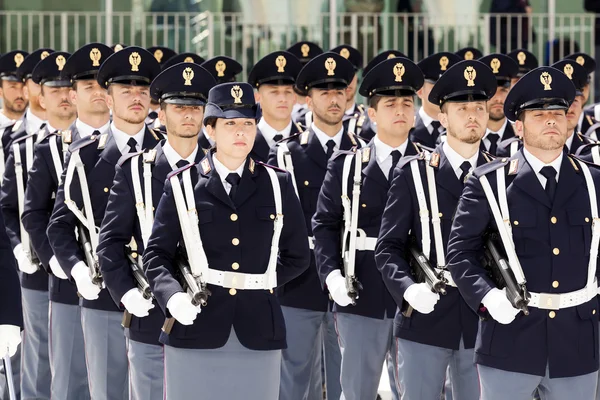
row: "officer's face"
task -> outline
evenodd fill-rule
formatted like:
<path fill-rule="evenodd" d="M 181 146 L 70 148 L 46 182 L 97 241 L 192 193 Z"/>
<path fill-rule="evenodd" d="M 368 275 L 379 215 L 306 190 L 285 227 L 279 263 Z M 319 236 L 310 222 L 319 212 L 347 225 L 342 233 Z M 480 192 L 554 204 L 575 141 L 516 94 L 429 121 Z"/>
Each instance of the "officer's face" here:
<path fill-rule="evenodd" d="M 91 79 L 89 80 L 83 80 L 77 81 L 75 90 L 71 90 L 70 94 L 71 100 L 77 107 L 78 111 L 83 114 L 105 114 L 109 112 L 108 106 L 106 100 L 106 95 L 107 93 L 105 89 L 101 87 L 95 79 Z"/>
<path fill-rule="evenodd" d="M 413 127 L 415 117 L 414 100 L 412 96 L 399 97 L 391 96 L 386 96 L 381 99 L 377 105 L 377 109 L 369 107 L 368 111 L 369 117 L 377 126 L 378 132 L 385 135 L 391 135 L 401 137 L 407 137 L 409 130 Z"/>
<path fill-rule="evenodd" d="M 493 121 L 500 121 L 505 118 L 504 111 L 504 103 L 510 88 L 499 86 L 495 94 L 492 98 L 488 103 L 489 119 Z"/>
<path fill-rule="evenodd" d="M 583 104 L 586 104 L 589 98 L 590 90 L 590 86 L 591 85 L 587 84 L 583 87 L 582 91 L 583 95 Z"/>
<path fill-rule="evenodd" d="M 0 96 L 2 96 L 3 102 L 3 107 L 11 112 L 16 113 L 23 113 L 27 105 L 27 101 L 25 97 L 24 90 L 24 84 L 21 82 L 15 82 L 6 80 L 2 80 L 0 90 Z"/>
<path fill-rule="evenodd" d="M 312 88 L 307 99 L 307 104 L 310 110 L 312 110 L 316 121 L 317 120 L 328 125 L 336 125 L 341 122 L 344 114 L 346 101 L 346 94 L 345 89 L 320 89 Z"/>
<path fill-rule="evenodd" d="M 567 119 L 565 110 L 529 110 L 524 112 L 523 120 L 516 120 L 515 127 L 519 135 L 523 137 L 525 147 L 542 150 L 555 150 L 562 149 L 568 136 Z"/>
<path fill-rule="evenodd" d="M 346 89 L 347 103 L 350 103 L 354 102 L 356 94 L 357 88 L 357 83 L 358 77 L 357 79 L 357 74 L 355 74 L 352 80 Z"/>
<path fill-rule="evenodd" d="M 112 84 L 110 90 L 111 94 L 107 96 L 107 102 L 110 109 L 112 110 L 113 118 L 123 120 L 128 123 L 133 124 L 142 124 L 147 116 L 150 103 L 149 86 L 139 86 L 119 84 Z"/>
<path fill-rule="evenodd" d="M 567 121 L 567 128 L 569 133 L 573 131 L 577 127 L 579 119 L 583 110 L 584 96 L 576 96 L 573 102 L 568 110 L 566 115 Z"/>
<path fill-rule="evenodd" d="M 440 111 L 439 106 L 430 102 L 429 102 L 428 98 L 431 91 L 434 85 L 426 80 L 423 86 L 417 93 L 418 96 L 421 100 L 422 105 L 426 113 L 432 117 L 435 117 Z"/>
<path fill-rule="evenodd" d="M 75 105 L 70 101 L 70 95 L 71 87 L 58 87 L 44 86 L 39 99 L 42 106 L 47 112 L 48 114 L 61 119 L 70 119 L 74 118 L 76 111 Z"/>
<path fill-rule="evenodd" d="M 215 127 L 206 126 L 207 132 L 216 145 L 218 154 L 231 159 L 242 160 L 246 158 L 252 149 L 255 140 L 257 128 L 255 120 L 250 118 L 242 118 L 226 119 L 218 118 Z"/>
<path fill-rule="evenodd" d="M 461 142 L 472 144 L 476 143 L 481 140 L 485 133 L 489 117 L 487 110 L 487 106 L 485 101 L 476 101 L 472 102 L 449 102 L 444 105 L 444 110 L 437 115 L 440 122 L 447 130 L 447 134 Z"/>
<path fill-rule="evenodd" d="M 41 85 L 34 83 L 32 79 L 27 79 L 24 90 L 24 93 L 30 104 L 34 107 L 39 109 L 40 107 L 39 97 L 41 93 Z"/>
<path fill-rule="evenodd" d="M 296 102 L 296 94 L 294 93 L 292 85 L 270 85 L 266 84 L 259 87 L 256 98 L 260 103 L 263 114 L 267 117 L 268 120 L 283 120 L 288 121 L 290 120 L 293 106 Z"/>
<path fill-rule="evenodd" d="M 192 138 L 197 136 L 201 130 L 204 113 L 204 106 L 197 106 L 173 104 L 167 104 L 164 110 L 162 108 L 158 114 L 161 123 L 166 126 L 167 134 L 183 138 Z"/>

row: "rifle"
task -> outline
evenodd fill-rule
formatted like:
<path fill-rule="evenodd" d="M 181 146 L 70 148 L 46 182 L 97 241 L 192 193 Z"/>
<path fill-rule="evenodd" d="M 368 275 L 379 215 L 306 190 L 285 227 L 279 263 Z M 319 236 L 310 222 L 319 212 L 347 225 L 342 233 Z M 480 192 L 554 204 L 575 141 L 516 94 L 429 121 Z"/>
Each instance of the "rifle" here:
<path fill-rule="evenodd" d="M 505 288 L 507 298 L 514 307 L 522 311 L 524 315 L 529 315 L 528 306 L 530 295 L 525 284 L 518 284 L 508 262 L 505 253 L 500 251 L 501 247 L 497 243 L 500 239 L 498 233 L 494 232 L 488 234 L 484 246 L 484 255 L 486 266 L 492 279 L 496 284 L 498 288 Z"/>
<path fill-rule="evenodd" d="M 93 249 L 90 241 L 89 236 L 86 231 L 86 228 L 79 224 L 78 227 L 78 239 L 81 247 L 84 253 L 87 265 L 90 271 L 90 275 L 93 283 L 103 289 L 103 279 L 99 268 L 99 264 L 97 258 Z"/>
<path fill-rule="evenodd" d="M 133 251 L 129 246 L 125 246 L 127 256 L 137 288 L 145 299 L 153 299 L 153 295 L 150 288 L 147 278 L 144 273 L 141 264 L 141 260 L 140 256 L 136 254 L 136 257 L 133 256 Z M 132 315 L 125 308 L 121 325 L 125 328 L 129 328 L 131 323 Z"/>

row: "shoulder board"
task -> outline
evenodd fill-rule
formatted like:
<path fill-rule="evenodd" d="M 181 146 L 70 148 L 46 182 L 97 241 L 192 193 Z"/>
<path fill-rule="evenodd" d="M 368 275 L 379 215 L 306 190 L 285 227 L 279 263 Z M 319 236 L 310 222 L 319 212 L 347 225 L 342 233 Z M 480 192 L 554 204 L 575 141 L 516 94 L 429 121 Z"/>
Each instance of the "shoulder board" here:
<path fill-rule="evenodd" d="M 364 113 L 365 112 L 365 108 L 363 104 L 358 104 L 357 107 L 361 113 Z"/>
<path fill-rule="evenodd" d="M 21 126 L 23 122 L 23 119 L 18 119 L 12 127 L 11 131 L 14 132 L 16 132 Z"/>
<path fill-rule="evenodd" d="M 174 176 L 178 175 L 184 171 L 196 165 L 196 163 L 190 163 L 174 171 L 173 171 L 167 175 L 167 179 L 169 179 Z"/>
<path fill-rule="evenodd" d="M 61 136 L 60 131 L 55 131 L 57 132 L 49 132 L 45 135 L 44 136 L 40 141 L 40 143 L 44 141 L 46 141 L 51 137 L 55 136 L 59 137 Z"/>
<path fill-rule="evenodd" d="M 579 165 L 578 167 L 577 162 L 578 162 L 584 163 L 589 166 L 594 166 L 592 167 L 598 168 L 600 167 L 599 165 L 594 163 L 595 162 L 585 160 L 575 155 L 569 153 L 568 157 L 571 164 L 577 173 L 578 172 L 580 171 Z M 575 160 L 577 161 L 576 163 Z"/>
<path fill-rule="evenodd" d="M 421 153 L 416 155 L 408 156 L 401 157 L 396 166 L 396 168 L 402 168 L 406 165 L 407 165 L 414 160 L 425 160 L 425 153 Z"/>
<path fill-rule="evenodd" d="M 358 128 L 362 128 L 366 119 L 367 114 L 363 112 L 362 112 L 357 122 L 357 126 Z"/>
<path fill-rule="evenodd" d="M 353 155 L 355 154 L 355 150 L 338 150 L 334 152 L 335 153 L 331 156 L 330 160 L 332 160 L 332 161 L 340 157 L 340 156 Z"/>
<path fill-rule="evenodd" d="M 144 152 L 143 156 L 143 160 L 145 163 L 152 164 L 154 163 L 156 159 L 157 151 L 156 149 L 151 149 Z"/>
<path fill-rule="evenodd" d="M 479 177 L 487 174 L 488 173 L 507 166 L 512 159 L 508 157 L 503 157 L 501 158 L 497 158 L 486 164 L 482 165 L 478 167 L 473 171 L 473 175 Z"/>
<path fill-rule="evenodd" d="M 355 134 L 354 134 L 350 132 L 346 132 L 347 135 L 351 142 L 353 146 L 358 146 L 358 142 L 356 138 Z"/>
<path fill-rule="evenodd" d="M 104 149 L 108 140 L 108 134 L 106 133 L 99 135 L 98 144 L 98 149 Z M 93 134 L 92 136 L 94 136 Z"/>
<path fill-rule="evenodd" d="M 69 130 L 66 130 L 62 131 L 61 135 L 64 143 L 68 144 L 72 143 L 72 132 L 69 128 Z"/>
<path fill-rule="evenodd" d="M 97 135 L 91 135 L 84 138 L 82 138 L 78 140 L 71 144 L 70 149 L 71 152 L 78 150 L 91 144 L 97 141 L 98 141 L 99 136 Z"/>
<path fill-rule="evenodd" d="M 14 140 L 13 140 L 12 144 L 18 143 L 26 140 L 26 139 L 34 137 L 37 134 L 32 134 L 28 135 L 22 136 Z"/>
<path fill-rule="evenodd" d="M 308 142 L 310 132 L 308 129 L 300 134 L 300 143 L 301 145 L 305 145 L 309 143 Z"/>
<path fill-rule="evenodd" d="M 481 152 L 481 153 L 483 157 L 486 161 L 488 163 L 496 159 L 496 156 L 492 154 L 487 151 L 486 151 Z"/>
<path fill-rule="evenodd" d="M 140 152 L 132 153 L 126 153 L 122 155 L 119 159 L 117 163 L 117 165 L 121 166 L 128 160 L 143 153 L 143 151 L 138 151 Z"/>
<path fill-rule="evenodd" d="M 593 116 L 589 114 L 585 114 L 587 120 L 590 125 L 593 125 L 595 121 Z"/>
<path fill-rule="evenodd" d="M 580 132 L 577 132 L 577 134 L 581 141 L 587 144 L 593 143 L 597 143 L 593 139 L 588 136 L 584 135 Z"/>
<path fill-rule="evenodd" d="M 260 165 L 266 168 L 270 168 L 276 170 L 276 171 L 286 173 L 287 171 L 276 166 L 259 161 L 255 161 L 256 165 Z"/>
<path fill-rule="evenodd" d="M 159 140 L 163 139 L 163 135 L 161 134 L 159 130 L 155 129 L 149 129 L 149 130 L 154 138 L 158 141 L 161 141 Z"/>

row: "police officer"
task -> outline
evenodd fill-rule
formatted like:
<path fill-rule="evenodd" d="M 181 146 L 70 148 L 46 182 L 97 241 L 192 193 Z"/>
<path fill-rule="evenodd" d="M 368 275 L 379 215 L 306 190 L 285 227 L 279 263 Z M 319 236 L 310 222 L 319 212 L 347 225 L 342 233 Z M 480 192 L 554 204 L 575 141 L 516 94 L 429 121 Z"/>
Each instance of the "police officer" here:
<path fill-rule="evenodd" d="M 565 74 L 550 67 L 540 67 L 525 75 L 510 92 L 505 103 L 505 113 L 523 137 L 524 148 L 511 158 L 500 158 L 475 170 L 465 187 L 456 212 L 448 246 L 448 263 L 451 274 L 467 304 L 481 316 L 475 352 L 483 400 L 500 399 L 529 399 L 537 387 L 542 398 L 553 400 L 569 398 L 591 399 L 595 396 L 598 366 L 598 308 L 596 274 L 598 235 L 592 228 L 592 220 L 598 216 L 597 189 L 600 184 L 600 172 L 597 168 L 574 159 L 563 151 L 568 134 L 566 112 L 576 95 L 575 86 Z M 502 238 L 500 248 L 505 251 L 518 286 L 510 295 L 518 294 L 529 302 L 511 303 L 503 289 L 497 287 L 480 261 L 487 230 L 498 231 Z"/>
<path fill-rule="evenodd" d="M 286 344 L 286 326 L 277 300 L 272 289 L 287 282 L 306 270 L 309 264 L 309 253 L 302 213 L 290 176 L 262 163 L 257 163 L 249 156 L 256 131 L 257 108 L 250 84 L 233 82 L 217 85 L 209 93 L 204 122 L 216 145 L 197 166 L 189 165 L 170 174 L 157 210 L 153 229 L 144 257 L 144 264 L 156 299 L 167 316 L 175 318 L 169 334 L 161 332 L 161 342 L 165 344 L 165 392 L 168 399 L 194 398 L 200 394 L 207 398 L 273 400 L 278 399 L 281 350 Z M 176 278 L 178 244 L 185 244 L 189 258 L 189 266 L 195 275 L 205 277 L 201 284 L 210 293 L 206 305 L 200 308 L 192 303 L 192 298 Z M 198 374 L 198 366 L 210 366 Z"/>
<path fill-rule="evenodd" d="M 300 41 L 289 47 L 286 51 L 297 57 L 302 66 L 306 65 L 310 60 L 318 55 L 323 53 L 323 49 L 315 43 L 307 41 Z M 311 125 L 312 120 L 307 123 L 305 115 L 309 110 L 305 100 L 306 94 L 297 87 L 295 86 L 295 90 L 298 96 L 296 105 L 294 107 L 292 113 L 292 118 L 294 122 L 301 123 L 307 128 Z"/>
<path fill-rule="evenodd" d="M 37 64 L 32 73 L 32 81 L 41 87 L 39 99 L 40 105 L 47 111 L 46 116 L 50 118 L 44 128 L 37 133 L 21 137 L 13 141 L 6 165 L 5 178 L 0 199 L 0 203 L 19 269 L 22 273 L 21 278 L 24 314 L 25 332 L 26 337 L 22 349 L 22 395 L 26 398 L 50 398 L 51 375 L 48 350 L 48 309 L 49 305 L 48 292 L 48 264 L 40 264 L 41 260 L 33 248 L 29 235 L 21 222 L 25 201 L 25 191 L 28 181 L 28 175 L 34 160 L 34 148 L 45 136 L 58 130 L 67 129 L 75 119 L 75 108 L 69 98 L 70 82 L 61 79 L 60 74 L 70 54 L 59 52 L 53 53 Z"/>
<path fill-rule="evenodd" d="M 511 87 L 522 77 L 529 72 L 539 66 L 539 63 L 537 58 L 534 54 L 529 51 L 525 49 L 515 49 L 506 55 L 513 59 L 517 63 L 519 67 L 519 72 L 516 77 L 511 79 Z"/>
<path fill-rule="evenodd" d="M 167 47 L 163 46 L 155 46 L 147 48 L 147 49 L 154 57 L 157 61 L 161 67 L 161 69 L 165 69 L 165 66 L 170 59 L 177 55 L 175 51 Z M 158 129 L 161 127 L 160 120 L 158 117 L 159 105 L 154 99 L 151 99 L 151 103 L 148 116 L 146 119 L 146 124 L 150 127 L 154 129 Z"/>
<path fill-rule="evenodd" d="M 410 134 L 411 141 L 423 145 L 432 149 L 434 148 L 443 129 L 440 123 L 437 119 L 440 111 L 439 105 L 429 102 L 429 94 L 437 80 L 454 64 L 460 61 L 460 57 L 452 53 L 445 52 L 441 52 L 432 55 L 422 60 L 417 64 L 424 74 L 425 80 L 423 87 L 416 93 L 421 100 L 422 104 L 418 111 L 414 127 Z"/>
<path fill-rule="evenodd" d="M 184 62 L 166 69 L 153 80 L 150 89 L 151 96 L 161 104 L 160 117 L 167 129 L 167 139 L 154 148 L 143 153 L 124 154 L 117 167 L 100 233 L 98 251 L 101 271 L 109 291 L 116 303 L 122 303 L 131 315 L 127 331 L 130 387 L 132 399 L 162 400 L 164 375 L 163 348 L 158 338 L 164 319 L 164 313 L 148 295 L 149 288 L 137 283 L 127 253 L 137 262 L 141 262 L 141 256 L 151 231 L 153 219 L 153 208 L 158 205 L 167 175 L 184 163 L 199 162 L 204 156 L 204 151 L 198 147 L 198 135 L 201 129 L 205 104 L 211 87 L 217 84 L 211 74 L 198 64 Z M 151 198 L 146 198 L 146 193 L 151 193 Z M 137 170 L 134 175 L 132 168 Z"/>
<path fill-rule="evenodd" d="M 216 56 L 203 62 L 201 65 L 213 75 L 217 83 L 232 82 L 236 82 L 236 76 L 243 71 L 242 65 L 231 57 L 223 56 Z"/>
<path fill-rule="evenodd" d="M 86 350 L 86 359 L 95 361 L 88 363 L 88 374 L 91 398 L 123 399 L 128 397 L 126 344 L 121 323 L 122 308 L 114 303 L 109 294 L 103 287 L 97 268 L 96 248 L 98 241 L 97 227 L 103 219 L 116 164 L 123 154 L 157 146 L 159 139 L 156 133 L 148 129 L 144 123 L 150 101 L 148 85 L 160 71 L 160 67 L 152 55 L 143 48 L 131 46 L 117 52 L 106 59 L 98 71 L 97 81 L 103 87 L 108 89 L 107 103 L 112 111 L 113 121 L 106 133 L 92 135 L 73 143 L 70 147 L 70 157 L 62 178 L 63 184 L 59 189 L 48 229 L 48 237 L 57 261 L 68 277 L 76 282 L 78 291 L 83 298 L 81 302 L 82 324 Z"/>
<path fill-rule="evenodd" d="M 503 54 L 495 53 L 478 59 L 491 69 L 497 81 L 497 89 L 494 95 L 487 103 L 489 116 L 486 132 L 481 142 L 482 150 L 488 151 L 492 156 L 501 155 L 505 155 L 510 149 L 510 142 L 506 141 L 515 137 L 513 126 L 504 115 L 504 103 L 511 86 L 511 80 L 516 77 L 519 71 L 518 64 L 511 58 Z"/>
<path fill-rule="evenodd" d="M 252 154 L 254 158 L 263 161 L 267 161 L 271 147 L 281 140 L 286 139 L 300 131 L 298 125 L 291 120 L 291 113 L 297 97 L 293 89 L 296 78 L 302 66 L 296 57 L 290 53 L 283 51 L 278 51 L 265 56 L 255 64 L 249 74 L 248 81 L 256 90 L 256 99 L 260 104 L 262 115 L 257 125 L 258 130 Z"/>
<path fill-rule="evenodd" d="M 478 49 L 473 47 L 465 47 L 460 49 L 453 54 L 455 54 L 460 57 L 461 60 L 477 60 L 483 57 L 483 53 Z"/>
<path fill-rule="evenodd" d="M 375 256 L 384 281 L 401 311 L 396 317 L 399 356 L 403 360 L 398 369 L 399 385 L 402 389 L 402 399 L 438 399 L 444 385 L 444 377 L 449 366 L 453 397 L 460 399 L 479 399 L 479 390 L 476 369 L 472 362 L 477 328 L 477 317 L 466 305 L 451 280 L 445 264 L 445 257 L 452 218 L 463 188 L 464 177 L 477 166 L 488 162 L 480 148 L 480 141 L 484 134 L 488 116 L 486 102 L 495 94 L 497 83 L 492 71 L 482 62 L 473 60 L 458 62 L 440 78 L 431 91 L 428 101 L 441 106 L 440 120 L 448 131 L 447 140 L 431 153 L 403 159 L 398 166 L 383 215 Z M 445 294 L 441 296 L 427 283 L 415 277 L 415 252 L 422 254 L 427 259 L 437 275 L 447 279 Z"/>
<path fill-rule="evenodd" d="M 413 62 L 405 58 L 394 58 L 382 62 L 373 68 L 364 78 L 360 88 L 360 94 L 369 100 L 369 118 L 377 122 L 378 133 L 368 146 L 357 151 L 339 152 L 329 165 L 319 197 L 312 225 L 315 242 L 315 257 L 317 270 L 322 284 L 327 287 L 335 303 L 336 323 L 342 355 L 341 373 L 342 399 L 372 399 L 376 397 L 383 364 L 388 352 L 394 353 L 395 349 L 392 329 L 396 304 L 386 288 L 376 267 L 373 253 L 394 167 L 402 156 L 415 155 L 421 150 L 408 139 L 408 134 L 414 122 L 414 96 L 423 84 L 423 73 Z M 360 282 L 357 295 L 349 296 L 348 277 L 353 277 Z M 354 208 L 358 214 L 357 222 L 350 219 Z M 351 198 L 347 203 L 342 200 L 347 197 Z M 390 382 L 395 385 L 393 373 Z"/>
<path fill-rule="evenodd" d="M 297 77 L 296 86 L 308 94 L 306 101 L 313 114 L 313 122 L 309 129 L 277 144 L 270 157 L 270 164 L 284 168 L 293 173 L 295 184 L 302 206 L 309 235 L 308 242 L 313 246 L 311 219 L 315 212 L 319 192 L 326 173 L 328 161 L 336 150 L 349 150 L 353 147 L 362 145 L 360 139 L 344 130 L 342 121 L 346 99 L 345 89 L 354 75 L 354 68 L 349 61 L 337 53 L 327 52 L 315 57 L 305 65 Z M 311 256 L 311 267 L 299 277 L 278 289 L 279 298 L 288 330 L 288 348 L 283 351 L 280 399 L 312 398 L 321 387 L 319 380 L 321 364 L 321 350 L 324 343 L 327 398 L 338 398 L 340 394 L 339 375 L 341 358 L 334 333 L 322 336 L 320 331 L 333 332 L 333 320 L 327 293 L 320 283 L 314 260 Z"/>
<path fill-rule="evenodd" d="M 585 68 L 587 74 L 587 78 L 582 91 L 584 99 L 584 108 L 588 101 L 590 92 L 591 74 L 595 72 L 596 64 L 595 59 L 586 53 L 579 52 L 577 53 L 569 54 L 564 58 L 576 61 L 580 65 Z M 600 118 L 600 107 L 593 105 L 586 108 L 580 118 L 578 125 L 578 131 L 583 133 L 584 135 L 588 135 L 588 131 L 590 127 L 598 123 L 597 114 Z M 590 136 L 596 141 L 598 138 L 594 131 L 598 126 L 597 126 L 590 132 Z"/>

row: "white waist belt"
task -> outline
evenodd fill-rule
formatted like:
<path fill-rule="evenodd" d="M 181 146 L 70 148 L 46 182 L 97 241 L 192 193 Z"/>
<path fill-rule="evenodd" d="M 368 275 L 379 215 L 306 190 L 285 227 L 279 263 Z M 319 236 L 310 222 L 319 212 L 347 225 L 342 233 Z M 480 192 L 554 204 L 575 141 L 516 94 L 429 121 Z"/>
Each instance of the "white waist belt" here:
<path fill-rule="evenodd" d="M 242 273 L 227 271 L 222 271 L 213 269 L 209 269 L 208 272 L 207 283 L 226 288 L 232 288 L 242 290 L 269 290 L 274 288 L 272 287 L 268 287 L 267 273 L 259 274 L 254 274 Z"/>
<path fill-rule="evenodd" d="M 377 238 L 375 237 L 357 236 L 356 241 L 356 251 L 374 251 L 377 243 Z M 311 236 L 308 237 L 309 248 L 314 250 L 314 243 L 315 239 Z"/>
<path fill-rule="evenodd" d="M 436 270 L 439 274 L 441 272 L 443 276 L 443 278 L 447 281 L 447 285 L 454 287 L 457 287 L 451 275 L 450 271 L 443 269 L 445 270 L 442 270 L 438 268 L 436 268 Z"/>
<path fill-rule="evenodd" d="M 532 307 L 547 310 L 557 310 L 577 306 L 585 303 L 596 297 L 598 290 L 597 283 L 595 280 L 592 285 L 576 291 L 561 294 L 539 293 L 530 293 L 531 297 L 528 305 Z"/>

